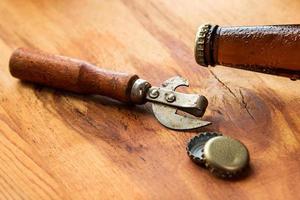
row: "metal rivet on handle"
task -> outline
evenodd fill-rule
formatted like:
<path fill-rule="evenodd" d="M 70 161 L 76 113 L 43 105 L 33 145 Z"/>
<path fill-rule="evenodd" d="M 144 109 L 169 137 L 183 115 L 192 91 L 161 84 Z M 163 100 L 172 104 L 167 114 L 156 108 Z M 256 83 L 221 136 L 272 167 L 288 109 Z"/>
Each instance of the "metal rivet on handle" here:
<path fill-rule="evenodd" d="M 149 94 L 150 97 L 153 98 L 157 98 L 159 95 L 159 91 L 156 89 L 152 89 Z"/>
<path fill-rule="evenodd" d="M 170 103 L 175 101 L 176 99 L 176 97 L 174 93 L 170 93 L 166 94 L 166 97 L 165 98 L 167 102 L 171 102 Z"/>

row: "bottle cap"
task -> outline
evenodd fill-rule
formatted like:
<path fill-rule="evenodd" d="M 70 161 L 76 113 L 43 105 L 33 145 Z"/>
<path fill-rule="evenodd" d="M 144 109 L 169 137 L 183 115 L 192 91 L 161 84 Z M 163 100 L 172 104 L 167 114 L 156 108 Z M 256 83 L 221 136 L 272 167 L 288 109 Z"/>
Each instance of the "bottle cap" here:
<path fill-rule="evenodd" d="M 204 132 L 197 135 L 191 139 L 188 143 L 187 147 L 187 151 L 188 155 L 194 162 L 203 166 L 205 166 L 204 157 L 204 146 L 207 141 L 214 137 L 221 136 L 221 134 L 214 132 Z"/>
<path fill-rule="evenodd" d="M 211 172 L 219 177 L 226 178 L 230 178 L 234 177 L 238 175 L 248 166 L 250 158 L 249 157 L 249 153 L 245 145 L 239 141 L 235 139 L 225 136 L 219 133 L 213 132 L 204 132 L 197 135 L 191 139 L 188 143 L 187 148 L 187 152 L 189 156 L 195 163 L 205 167 Z"/>
<path fill-rule="evenodd" d="M 219 136 L 211 139 L 206 142 L 204 146 L 204 158 L 206 167 L 214 174 L 223 178 L 230 178 L 239 174 L 248 166 L 249 162 L 249 153 L 245 145 L 239 141 L 235 139 L 229 137 L 223 136 Z"/>
<path fill-rule="evenodd" d="M 216 59 L 214 54 L 215 44 L 215 36 L 218 31 L 218 25 L 204 24 L 199 27 L 197 33 L 196 32 L 195 45 L 194 52 L 195 60 L 198 64 L 205 67 L 210 66 L 214 66 L 218 63 L 216 63 Z"/>

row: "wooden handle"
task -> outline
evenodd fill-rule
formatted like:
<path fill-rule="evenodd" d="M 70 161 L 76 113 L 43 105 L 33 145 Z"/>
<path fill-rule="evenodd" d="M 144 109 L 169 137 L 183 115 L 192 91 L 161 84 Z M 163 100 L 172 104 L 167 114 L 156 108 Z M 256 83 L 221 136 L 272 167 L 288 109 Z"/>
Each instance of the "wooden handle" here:
<path fill-rule="evenodd" d="M 300 72 L 300 25 L 274 25 L 270 26 L 250 26 L 228 27 L 211 26 L 206 36 L 205 53 L 205 60 L 207 65 L 220 65 L 256 71 L 273 74 L 299 78 Z"/>
<path fill-rule="evenodd" d="M 48 86 L 84 94 L 97 94 L 107 96 L 123 102 L 130 102 L 130 93 L 134 81 L 138 79 L 138 76 L 124 73 L 113 72 L 99 68 L 89 63 L 83 61 L 61 56 L 48 54 L 37 50 L 31 50 L 23 48 L 19 48 L 12 53 L 9 64 L 10 72 L 13 76 L 22 80 L 28 81 Z"/>

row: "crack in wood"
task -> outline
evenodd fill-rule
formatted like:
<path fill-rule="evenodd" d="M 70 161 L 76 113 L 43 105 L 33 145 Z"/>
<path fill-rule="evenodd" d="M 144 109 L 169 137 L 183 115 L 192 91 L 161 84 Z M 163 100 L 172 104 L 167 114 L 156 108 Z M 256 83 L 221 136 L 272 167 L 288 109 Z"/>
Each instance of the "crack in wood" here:
<path fill-rule="evenodd" d="M 255 120 L 254 116 L 252 115 L 248 107 L 248 106 L 247 102 L 246 102 L 243 94 L 240 88 L 239 90 L 242 100 L 241 98 L 241 102 L 243 106 L 246 110 L 250 117 L 254 120 Z"/>
<path fill-rule="evenodd" d="M 239 94 L 240 92 L 241 100 L 235 93 L 235 92 L 221 80 L 220 79 L 212 70 L 209 70 L 210 72 L 217 81 L 232 95 L 246 111 L 250 117 L 254 120 L 255 120 L 254 116 L 251 113 L 248 107 L 248 104 L 245 100 L 243 93 L 242 92 L 240 88 L 239 90 Z"/>

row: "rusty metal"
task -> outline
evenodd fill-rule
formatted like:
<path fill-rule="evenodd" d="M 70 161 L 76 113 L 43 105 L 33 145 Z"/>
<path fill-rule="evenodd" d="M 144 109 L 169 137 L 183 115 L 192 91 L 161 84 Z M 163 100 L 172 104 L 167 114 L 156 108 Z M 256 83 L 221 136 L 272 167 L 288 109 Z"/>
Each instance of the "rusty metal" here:
<path fill-rule="evenodd" d="M 161 87 L 155 87 L 154 91 L 155 90 L 159 91 L 159 95 L 155 98 L 151 97 L 152 90 L 150 89 L 146 98 L 153 103 L 152 108 L 154 114 L 158 121 L 165 126 L 171 129 L 180 130 L 187 130 L 199 128 L 210 124 L 212 122 L 204 121 L 199 118 L 192 117 L 188 115 L 180 115 L 176 112 L 179 110 L 186 112 L 194 116 L 199 117 L 203 116 L 205 111 L 208 104 L 207 100 L 204 96 L 195 94 L 187 94 L 175 92 L 176 88 L 180 86 L 187 86 L 189 85 L 187 80 L 181 77 L 177 76 L 169 79 L 164 82 Z M 173 97 L 172 101 L 168 100 L 169 95 L 173 93 Z"/>

